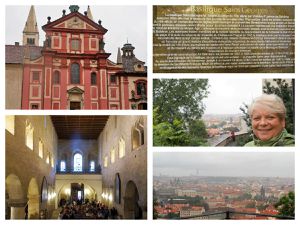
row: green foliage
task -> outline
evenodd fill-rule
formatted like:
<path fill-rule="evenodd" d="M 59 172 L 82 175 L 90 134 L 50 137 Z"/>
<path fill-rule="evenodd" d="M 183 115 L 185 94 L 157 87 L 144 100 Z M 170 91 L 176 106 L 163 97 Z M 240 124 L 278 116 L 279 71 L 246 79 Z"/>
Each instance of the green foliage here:
<path fill-rule="evenodd" d="M 241 195 L 236 199 L 241 200 L 248 200 L 252 199 L 252 195 L 249 193 L 245 193 Z"/>
<path fill-rule="evenodd" d="M 207 96 L 208 80 L 204 79 L 154 79 L 153 84 L 153 142 L 154 146 L 201 146 L 206 145 L 207 134 L 205 125 L 201 118 L 205 108 L 202 101 Z"/>
<path fill-rule="evenodd" d="M 243 119 L 246 123 L 249 128 L 249 132 L 251 129 L 251 119 L 248 113 L 248 105 L 244 103 L 242 104 L 244 105 L 240 107 L 241 112 L 242 110 L 243 115 Z"/>
<path fill-rule="evenodd" d="M 183 127 L 183 125 L 182 121 L 175 119 L 172 123 L 172 124 L 168 122 L 164 122 L 154 125 L 153 126 L 153 142 L 154 146 L 183 146 L 188 144 L 189 143 L 189 139 L 188 135 Z"/>
<path fill-rule="evenodd" d="M 167 121 L 171 122 L 175 119 L 179 119 L 184 121 L 188 123 L 197 119 L 201 119 L 205 108 L 202 101 L 207 96 L 208 92 L 207 90 L 208 86 L 208 79 L 154 79 L 153 84 L 153 104 L 154 108 L 158 108 L 158 112 L 161 117 L 161 122 Z"/>
<path fill-rule="evenodd" d="M 174 213 L 170 212 L 170 214 L 169 212 L 165 218 L 168 219 L 179 219 L 180 218 L 179 213 Z"/>
<path fill-rule="evenodd" d="M 207 202 L 206 202 L 202 196 L 191 197 L 185 196 L 184 197 L 184 198 L 189 205 L 194 206 L 199 206 L 204 207 L 205 211 L 208 211 L 209 210 L 209 206 Z"/>
<path fill-rule="evenodd" d="M 273 81 L 277 84 L 272 86 L 271 82 L 265 82 L 265 84 L 263 88 L 263 92 L 267 94 L 275 94 L 282 98 L 283 101 L 285 105 L 287 111 L 286 114 L 286 128 L 289 133 L 294 134 L 294 114 L 295 110 L 294 101 L 294 84 L 293 82 L 291 86 L 285 79 L 273 79 Z"/>
<path fill-rule="evenodd" d="M 290 216 L 295 217 L 295 193 L 293 192 L 289 192 L 288 194 L 280 198 L 278 202 L 274 205 L 277 210 L 279 211 L 279 215 L 286 216 Z"/>

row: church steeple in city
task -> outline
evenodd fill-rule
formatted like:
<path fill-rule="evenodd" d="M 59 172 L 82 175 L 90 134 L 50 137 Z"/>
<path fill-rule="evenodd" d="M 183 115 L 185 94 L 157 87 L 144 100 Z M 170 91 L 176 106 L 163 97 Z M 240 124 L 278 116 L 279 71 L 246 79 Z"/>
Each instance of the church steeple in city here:
<path fill-rule="evenodd" d="M 90 7 L 91 6 L 88 6 L 87 11 L 87 16 L 89 19 L 93 21 L 94 20 L 93 17 Z"/>
<path fill-rule="evenodd" d="M 39 34 L 37 22 L 36 17 L 35 10 L 34 6 L 31 6 L 28 16 L 23 32 L 23 45 L 33 45 L 38 46 L 39 44 Z"/>
<path fill-rule="evenodd" d="M 118 48 L 117 59 L 117 64 L 122 64 L 122 58 L 120 48 Z"/>

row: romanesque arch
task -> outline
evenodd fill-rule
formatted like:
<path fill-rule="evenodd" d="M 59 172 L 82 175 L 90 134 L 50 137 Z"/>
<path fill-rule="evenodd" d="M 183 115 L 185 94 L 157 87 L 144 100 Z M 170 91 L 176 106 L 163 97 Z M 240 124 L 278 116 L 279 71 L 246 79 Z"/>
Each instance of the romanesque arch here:
<path fill-rule="evenodd" d="M 124 218 L 127 219 L 142 219 L 143 217 L 142 213 L 143 214 L 141 206 L 139 204 L 139 195 L 138 190 L 135 183 L 133 181 L 129 181 L 126 185 L 124 200 Z"/>
<path fill-rule="evenodd" d="M 9 219 L 24 219 L 25 217 L 24 208 L 26 204 L 26 200 L 24 199 L 24 195 L 21 182 L 19 178 L 19 177 L 14 174 L 9 174 L 11 175 L 8 175 L 5 181 L 6 195 L 6 218 Z"/>
<path fill-rule="evenodd" d="M 39 217 L 40 197 L 38 184 L 36 180 L 36 178 L 31 178 L 30 182 L 29 182 L 27 198 L 28 198 L 28 218 L 31 219 L 38 219 Z"/>

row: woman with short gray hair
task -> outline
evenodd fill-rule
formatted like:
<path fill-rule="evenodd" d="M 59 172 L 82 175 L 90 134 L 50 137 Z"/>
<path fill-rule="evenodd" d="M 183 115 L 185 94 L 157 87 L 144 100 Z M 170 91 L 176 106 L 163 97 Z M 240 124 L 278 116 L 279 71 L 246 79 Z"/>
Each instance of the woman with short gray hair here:
<path fill-rule="evenodd" d="M 285 128 L 285 124 L 286 110 L 285 106 L 281 98 L 274 94 L 264 94 L 254 99 L 254 100 L 248 109 L 248 113 L 250 117 L 254 136 L 253 141 L 249 142 L 245 145 L 246 147 L 257 146 L 294 146 L 295 142 L 294 140 L 294 136 L 288 133 Z"/>

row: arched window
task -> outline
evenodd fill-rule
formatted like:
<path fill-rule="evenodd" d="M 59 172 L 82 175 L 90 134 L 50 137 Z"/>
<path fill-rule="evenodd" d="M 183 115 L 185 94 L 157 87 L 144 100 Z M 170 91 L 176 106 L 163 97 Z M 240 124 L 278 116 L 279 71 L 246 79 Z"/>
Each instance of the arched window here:
<path fill-rule="evenodd" d="M 63 159 L 60 163 L 60 172 L 65 172 L 66 170 L 66 163 Z"/>
<path fill-rule="evenodd" d="M 82 155 L 80 153 L 76 153 L 74 156 L 74 172 L 82 172 Z"/>
<path fill-rule="evenodd" d="M 44 146 L 42 141 L 40 139 L 39 141 L 39 157 L 42 158 L 43 158 L 43 154 Z"/>
<path fill-rule="evenodd" d="M 79 64 L 75 63 L 74 62 L 71 66 L 71 84 L 80 84 L 80 68 Z"/>
<path fill-rule="evenodd" d="M 15 129 L 15 116 L 13 115 L 7 115 L 6 118 L 6 130 L 12 134 L 13 135 L 14 135 Z"/>
<path fill-rule="evenodd" d="M 116 152 L 114 147 L 111 151 L 111 163 L 114 163 L 115 161 L 115 154 Z"/>
<path fill-rule="evenodd" d="M 91 161 L 90 164 L 90 172 L 95 172 L 95 161 Z"/>
<path fill-rule="evenodd" d="M 137 95 L 146 95 L 147 93 L 147 86 L 145 82 L 141 82 L 137 83 L 137 87 L 136 85 L 137 90 L 135 91 L 137 91 Z"/>
<path fill-rule="evenodd" d="M 33 150 L 33 128 L 31 124 L 31 122 L 30 124 L 27 120 L 26 122 L 25 137 L 26 137 L 25 142 L 26 140 L 26 146 L 32 150 Z"/>
<path fill-rule="evenodd" d="M 53 75 L 53 84 L 60 84 L 60 72 L 59 71 L 55 71 Z"/>
<path fill-rule="evenodd" d="M 140 146 L 145 144 L 144 128 L 143 121 L 141 120 L 139 121 L 138 121 L 132 129 L 132 148 L 133 150 L 138 148 Z"/>
<path fill-rule="evenodd" d="M 92 72 L 91 75 L 91 85 L 96 85 L 97 83 L 97 77 L 95 72 Z"/>
<path fill-rule="evenodd" d="M 123 158 L 125 155 L 125 142 L 123 138 L 121 137 L 119 141 L 119 158 Z"/>

